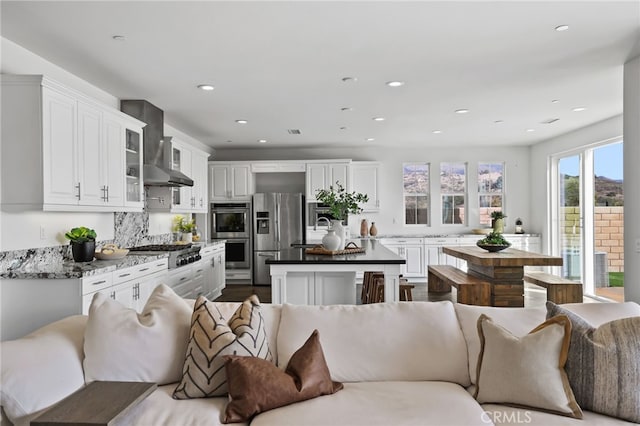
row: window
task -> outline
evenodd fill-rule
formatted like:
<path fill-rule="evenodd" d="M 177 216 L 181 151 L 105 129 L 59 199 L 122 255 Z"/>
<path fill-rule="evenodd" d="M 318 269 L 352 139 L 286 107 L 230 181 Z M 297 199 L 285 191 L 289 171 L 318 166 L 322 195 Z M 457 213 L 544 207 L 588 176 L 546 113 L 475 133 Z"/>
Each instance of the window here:
<path fill-rule="evenodd" d="M 442 224 L 465 224 L 466 210 L 465 204 L 466 196 L 466 163 L 441 163 L 440 180 L 442 203 Z"/>
<path fill-rule="evenodd" d="M 424 163 L 422 164 L 403 164 L 403 193 L 405 212 L 405 224 L 412 225 L 420 224 L 421 225 L 429 225 L 429 164 Z"/>
<path fill-rule="evenodd" d="M 479 210 L 480 224 L 491 225 L 491 211 L 504 211 L 504 163 L 478 163 L 478 182 Z"/>

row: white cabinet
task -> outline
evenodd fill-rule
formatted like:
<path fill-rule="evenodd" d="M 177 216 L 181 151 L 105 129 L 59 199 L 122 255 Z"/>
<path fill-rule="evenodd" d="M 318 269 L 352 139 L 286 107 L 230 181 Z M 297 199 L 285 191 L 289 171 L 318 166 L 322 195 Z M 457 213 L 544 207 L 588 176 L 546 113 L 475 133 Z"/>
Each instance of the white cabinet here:
<path fill-rule="evenodd" d="M 281 294 L 284 303 L 303 305 L 356 304 L 356 299 L 355 272 L 288 272 L 286 278 L 286 282 L 284 290 Z"/>
<path fill-rule="evenodd" d="M 351 190 L 349 175 L 349 162 L 332 162 L 330 163 L 307 163 L 306 174 L 306 201 L 311 202 L 316 201 L 316 191 L 323 189 L 329 189 L 330 186 L 335 186 L 337 182 L 344 187 L 347 191 Z"/>
<path fill-rule="evenodd" d="M 32 209 L 67 211 L 141 211 L 143 206 L 140 199 L 136 205 L 125 202 L 125 127 L 134 127 L 140 132 L 145 124 L 113 108 L 100 104 L 81 94 L 42 76 L 2 75 L 2 140 L 2 178 L 9 180 L 20 175 L 20 185 L 7 185 L 2 193 L 2 209 L 18 211 Z M 138 171 L 141 180 L 140 167 Z"/>
<path fill-rule="evenodd" d="M 406 260 L 406 264 L 401 266 L 401 274 L 407 278 L 416 278 L 425 276 L 425 268 L 424 243 L 422 238 L 407 238 L 405 239 L 384 239 L 380 241 L 384 246 L 392 250 L 402 257 Z"/>
<path fill-rule="evenodd" d="M 379 188 L 380 174 L 380 163 L 374 162 L 352 162 L 350 167 L 351 173 L 351 190 L 360 193 L 366 194 L 370 198 L 368 202 L 361 205 L 363 212 L 376 212 L 380 210 Z"/>
<path fill-rule="evenodd" d="M 203 292 L 209 300 L 214 300 L 222 295 L 222 291 L 225 287 L 225 244 L 220 244 L 214 246 L 204 247 L 201 251 L 202 258 L 201 262 L 205 265 L 204 286 L 204 290 Z"/>
<path fill-rule="evenodd" d="M 463 242 L 461 243 L 460 239 L 455 237 L 449 237 L 445 238 L 426 238 L 425 241 L 426 265 L 425 270 L 431 265 L 450 265 L 462 269 L 466 269 L 466 261 L 449 255 L 445 254 L 442 249 L 445 246 L 452 246 L 467 245 Z"/>
<path fill-rule="evenodd" d="M 250 199 L 253 192 L 253 175 L 249 164 L 236 165 L 213 163 L 209 163 L 209 188 L 211 200 L 243 200 Z"/>
<path fill-rule="evenodd" d="M 192 174 L 191 176 L 194 181 L 194 185 L 191 189 L 191 212 L 196 213 L 208 213 L 208 154 L 193 150 L 192 155 Z"/>

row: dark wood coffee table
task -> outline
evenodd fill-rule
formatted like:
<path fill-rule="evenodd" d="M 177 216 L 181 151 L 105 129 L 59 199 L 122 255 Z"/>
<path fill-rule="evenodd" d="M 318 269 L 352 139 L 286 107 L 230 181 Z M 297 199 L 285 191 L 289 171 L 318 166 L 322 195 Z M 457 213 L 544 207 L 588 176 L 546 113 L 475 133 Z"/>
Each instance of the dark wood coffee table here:
<path fill-rule="evenodd" d="M 31 421 L 31 425 L 43 426 L 78 425 L 107 425 L 111 426 L 126 415 L 128 411 L 152 393 L 157 387 L 156 383 L 138 382 L 126 382 L 94 381 L 70 395 L 66 398 L 59 402 L 35 419 Z"/>

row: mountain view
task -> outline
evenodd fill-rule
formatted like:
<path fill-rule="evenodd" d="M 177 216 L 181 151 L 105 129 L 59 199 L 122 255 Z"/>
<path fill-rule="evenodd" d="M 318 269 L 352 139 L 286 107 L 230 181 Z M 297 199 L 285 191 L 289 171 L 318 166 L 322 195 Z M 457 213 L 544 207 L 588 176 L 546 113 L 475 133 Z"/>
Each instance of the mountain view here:
<path fill-rule="evenodd" d="M 595 190 L 594 201 L 596 206 L 624 206 L 623 179 L 613 179 L 603 176 L 595 176 Z M 577 206 L 579 198 L 579 177 L 564 174 L 565 186 L 565 199 L 564 206 Z"/>

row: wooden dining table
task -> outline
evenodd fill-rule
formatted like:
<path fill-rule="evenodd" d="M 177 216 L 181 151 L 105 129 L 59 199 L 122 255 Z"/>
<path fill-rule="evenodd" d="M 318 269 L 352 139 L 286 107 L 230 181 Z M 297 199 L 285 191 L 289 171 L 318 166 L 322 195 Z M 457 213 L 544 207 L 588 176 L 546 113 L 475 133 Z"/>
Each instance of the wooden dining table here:
<path fill-rule="evenodd" d="M 490 252 L 475 246 L 467 246 L 449 247 L 445 246 L 442 251 L 451 256 L 465 260 L 467 264 L 467 273 L 483 279 L 491 284 L 491 305 L 502 307 L 524 307 L 524 266 L 562 266 L 563 258 L 510 248 L 497 252 Z"/>

